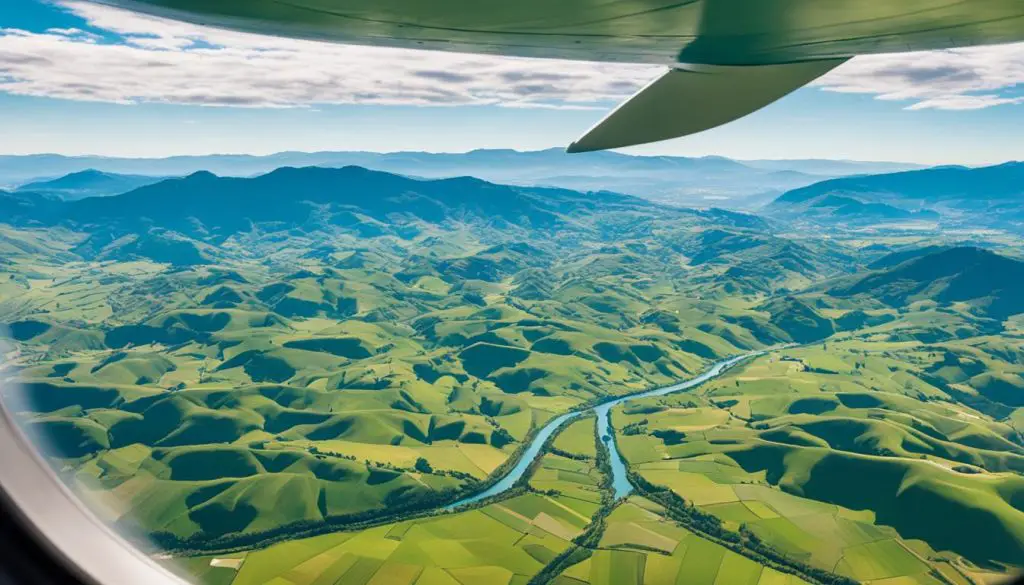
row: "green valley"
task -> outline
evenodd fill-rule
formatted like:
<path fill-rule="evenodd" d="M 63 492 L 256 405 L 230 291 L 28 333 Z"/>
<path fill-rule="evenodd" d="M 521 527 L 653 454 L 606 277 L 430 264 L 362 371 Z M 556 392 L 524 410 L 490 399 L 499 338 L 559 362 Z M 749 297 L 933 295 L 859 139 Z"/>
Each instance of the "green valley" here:
<path fill-rule="evenodd" d="M 950 232 L 899 224 L 845 227 L 714 209 L 680 209 L 614 193 L 498 185 L 471 178 L 423 180 L 350 167 L 282 169 L 251 179 L 200 173 L 143 185 L 124 194 L 65 199 L 24 190 L 0 195 L 0 321 L 7 326 L 15 390 L 4 401 L 47 450 L 55 470 L 89 503 L 148 551 L 207 583 L 243 585 L 604 583 L 981 585 L 1024 570 L 1024 244 L 1009 224 Z M 539 429 L 557 416 L 621 396 L 685 381 L 726 358 L 761 350 L 766 352 L 687 392 L 629 401 L 612 409 L 613 437 L 596 437 L 594 418 L 587 413 L 562 427 L 515 489 L 447 514 L 445 507 L 492 484 L 515 464 Z M 608 440 L 621 452 L 636 492 L 617 502 L 611 495 Z"/>

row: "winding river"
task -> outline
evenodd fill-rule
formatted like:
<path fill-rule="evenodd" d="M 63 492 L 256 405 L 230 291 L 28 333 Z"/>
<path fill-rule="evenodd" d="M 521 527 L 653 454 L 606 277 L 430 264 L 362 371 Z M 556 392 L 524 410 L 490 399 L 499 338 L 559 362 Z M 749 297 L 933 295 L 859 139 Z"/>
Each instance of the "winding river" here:
<path fill-rule="evenodd" d="M 541 453 L 546 442 L 564 423 L 593 409 L 597 416 L 597 432 L 599 437 L 608 438 L 605 442 L 611 458 L 612 484 L 616 500 L 629 494 L 634 489 L 628 480 L 625 464 L 617 448 L 610 422 L 610 409 L 628 401 L 670 394 L 690 389 L 719 376 L 728 369 L 744 359 L 760 355 L 766 352 L 760 351 L 745 354 L 716 363 L 705 372 L 689 380 L 673 385 L 654 389 L 620 397 L 583 410 L 566 413 L 552 419 L 538 432 L 527 447 L 514 467 L 510 470 L 497 482 L 483 492 L 460 500 L 445 508 L 451 510 L 477 502 L 500 494 L 512 488 Z"/>

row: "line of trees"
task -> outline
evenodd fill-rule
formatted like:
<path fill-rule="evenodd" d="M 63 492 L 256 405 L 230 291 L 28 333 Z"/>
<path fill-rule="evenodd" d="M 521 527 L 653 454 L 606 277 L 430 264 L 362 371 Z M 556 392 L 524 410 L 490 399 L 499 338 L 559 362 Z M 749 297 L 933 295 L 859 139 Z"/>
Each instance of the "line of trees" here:
<path fill-rule="evenodd" d="M 586 455 L 582 454 L 569 452 L 558 448 L 554 446 L 551 446 L 550 453 L 564 458 L 580 461 L 585 461 L 590 459 L 590 457 Z"/>
<path fill-rule="evenodd" d="M 625 425 L 620 432 L 624 435 L 628 436 L 645 434 L 647 431 L 646 427 L 649 423 L 648 418 Z"/>

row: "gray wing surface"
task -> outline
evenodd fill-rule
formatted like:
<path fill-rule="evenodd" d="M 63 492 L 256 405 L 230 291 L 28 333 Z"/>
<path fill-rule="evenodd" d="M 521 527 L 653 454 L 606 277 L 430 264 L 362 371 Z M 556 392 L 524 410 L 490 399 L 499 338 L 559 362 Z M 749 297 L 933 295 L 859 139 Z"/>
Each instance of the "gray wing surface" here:
<path fill-rule="evenodd" d="M 622 104 L 567 148 L 567 152 L 584 152 L 644 144 L 694 134 L 735 120 L 768 105 L 843 63 L 845 58 L 787 64 L 751 66 L 685 66 L 673 68 Z"/>

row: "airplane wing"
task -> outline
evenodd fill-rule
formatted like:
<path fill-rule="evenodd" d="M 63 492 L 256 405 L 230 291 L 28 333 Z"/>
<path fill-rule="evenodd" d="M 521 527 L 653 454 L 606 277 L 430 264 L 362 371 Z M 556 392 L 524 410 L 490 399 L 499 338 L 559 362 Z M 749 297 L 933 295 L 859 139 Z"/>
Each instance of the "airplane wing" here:
<path fill-rule="evenodd" d="M 570 153 L 593 151 L 637 145 L 690 135 L 727 123 L 747 115 L 775 101 L 842 64 L 847 59 L 830 59 L 795 63 L 749 66 L 680 65 L 671 69 L 618 107 L 567 148 Z"/>

